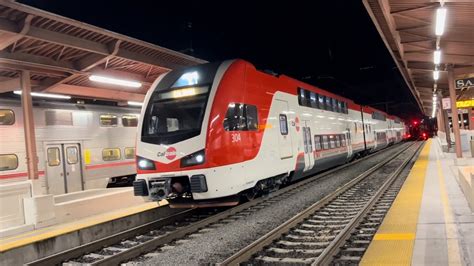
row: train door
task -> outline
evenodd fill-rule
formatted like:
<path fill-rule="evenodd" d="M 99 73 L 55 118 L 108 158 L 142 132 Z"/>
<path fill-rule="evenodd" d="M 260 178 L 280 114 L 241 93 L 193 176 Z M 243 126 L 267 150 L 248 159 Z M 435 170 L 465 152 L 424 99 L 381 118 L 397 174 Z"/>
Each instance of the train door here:
<path fill-rule="evenodd" d="M 347 128 L 346 131 L 345 135 L 346 141 L 346 145 L 348 152 L 348 157 L 352 156 L 352 151 L 353 153 L 352 146 L 352 142 L 351 137 L 350 128 Z"/>
<path fill-rule="evenodd" d="M 280 156 L 281 159 L 284 159 L 293 157 L 292 142 L 291 135 L 288 124 L 289 119 L 288 116 L 288 105 L 287 101 L 279 100 L 275 100 L 275 107 L 277 111 L 278 115 L 279 123 L 279 132 L 277 132 L 278 137 L 278 141 Z"/>
<path fill-rule="evenodd" d="M 310 125 L 310 121 L 304 120 L 302 122 L 302 129 L 304 146 L 304 150 L 305 166 L 304 171 L 306 171 L 312 169 L 314 165 L 314 157 L 311 130 L 309 126 Z"/>
<path fill-rule="evenodd" d="M 62 143 L 58 144 L 46 144 L 46 170 L 48 189 L 48 193 L 58 195 L 83 190 L 82 170 L 81 159 L 80 144 L 76 143 Z"/>

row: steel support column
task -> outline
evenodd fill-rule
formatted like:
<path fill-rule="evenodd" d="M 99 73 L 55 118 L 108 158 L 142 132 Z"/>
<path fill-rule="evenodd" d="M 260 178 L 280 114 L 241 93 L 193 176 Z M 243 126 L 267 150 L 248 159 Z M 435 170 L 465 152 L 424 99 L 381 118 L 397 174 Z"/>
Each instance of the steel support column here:
<path fill-rule="evenodd" d="M 460 133 L 458 117 L 458 110 L 456 104 L 456 95 L 455 86 L 454 73 L 452 68 L 449 68 L 448 72 L 448 76 L 449 92 L 451 101 L 452 123 L 453 130 L 455 141 L 455 146 L 456 154 L 457 158 L 462 158 L 462 153 L 461 144 Z"/>
<path fill-rule="evenodd" d="M 28 173 L 28 177 L 30 180 L 34 180 L 38 179 L 38 159 L 36 145 L 35 129 L 33 111 L 33 107 L 31 94 L 30 72 L 25 70 L 21 72 L 21 87 L 22 91 L 21 98 L 23 114 L 24 131 L 26 148 L 26 160 Z"/>

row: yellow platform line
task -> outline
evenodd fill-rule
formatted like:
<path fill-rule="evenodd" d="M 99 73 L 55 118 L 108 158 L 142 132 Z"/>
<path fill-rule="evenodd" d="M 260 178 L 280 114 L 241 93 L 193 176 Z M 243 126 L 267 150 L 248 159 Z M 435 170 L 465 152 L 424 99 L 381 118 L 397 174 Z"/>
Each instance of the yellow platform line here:
<path fill-rule="evenodd" d="M 146 203 L 116 211 L 109 212 L 101 215 L 97 215 L 77 221 L 36 230 L 6 238 L 2 238 L 0 242 L 0 252 L 4 252 L 9 250 L 54 237 L 76 231 L 102 223 L 114 220 L 162 206 L 168 203 L 164 201 L 159 203 L 153 202 Z"/>
<path fill-rule="evenodd" d="M 428 140 L 422 150 L 397 197 L 378 230 L 361 261 L 361 265 L 411 265 L 413 250 L 415 239 L 418 219 L 424 187 L 426 173 L 431 145 L 431 140 Z"/>

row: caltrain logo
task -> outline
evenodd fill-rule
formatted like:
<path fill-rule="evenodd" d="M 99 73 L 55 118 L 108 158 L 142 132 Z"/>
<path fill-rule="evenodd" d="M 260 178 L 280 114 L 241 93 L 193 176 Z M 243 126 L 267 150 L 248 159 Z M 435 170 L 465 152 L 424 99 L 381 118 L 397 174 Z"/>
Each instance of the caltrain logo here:
<path fill-rule="evenodd" d="M 170 147 L 164 152 L 158 152 L 157 155 L 159 157 L 165 156 L 168 160 L 172 160 L 176 158 L 177 154 L 176 149 L 174 147 Z"/>

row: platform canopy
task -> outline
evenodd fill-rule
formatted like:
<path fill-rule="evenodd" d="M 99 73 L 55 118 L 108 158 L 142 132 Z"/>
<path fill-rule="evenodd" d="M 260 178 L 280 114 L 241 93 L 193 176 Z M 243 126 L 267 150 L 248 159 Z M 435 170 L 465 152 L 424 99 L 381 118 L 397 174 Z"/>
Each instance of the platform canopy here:
<path fill-rule="evenodd" d="M 0 0 L 0 94 L 20 88 L 20 72 L 27 69 L 31 75 L 32 91 L 49 93 L 64 94 L 85 98 L 118 101 L 142 101 L 146 92 L 154 80 L 161 74 L 176 68 L 205 63 L 206 61 L 168 49 L 113 32 L 12 1 Z M 89 80 L 92 75 L 100 78 L 104 77 L 136 82 L 130 87 Z"/>
<path fill-rule="evenodd" d="M 415 97 L 420 109 L 427 115 L 431 115 L 433 106 L 433 93 L 437 91 L 444 95 L 448 95 L 448 70 L 452 69 L 456 78 L 474 72 L 474 0 L 449 0 L 445 1 L 423 0 L 362 0 L 377 29 L 390 52 L 408 86 Z M 445 10 L 444 30 L 441 35 L 436 33 L 437 13 L 442 6 Z M 458 99 L 474 98 L 473 89 L 465 88 L 456 91 Z M 435 50 L 440 50 L 440 62 L 435 65 L 434 58 Z M 439 77 L 437 81 L 434 80 L 434 70 L 439 70 Z"/>

